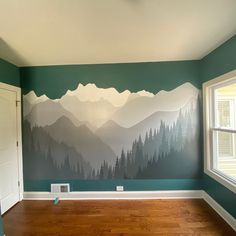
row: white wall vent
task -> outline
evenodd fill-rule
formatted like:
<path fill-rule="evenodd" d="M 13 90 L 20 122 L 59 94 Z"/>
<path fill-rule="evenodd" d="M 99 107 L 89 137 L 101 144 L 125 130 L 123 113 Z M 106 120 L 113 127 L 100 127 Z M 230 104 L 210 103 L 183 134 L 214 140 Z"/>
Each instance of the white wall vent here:
<path fill-rule="evenodd" d="M 66 193 L 70 192 L 70 184 L 62 183 L 64 184 L 51 184 L 51 193 Z"/>

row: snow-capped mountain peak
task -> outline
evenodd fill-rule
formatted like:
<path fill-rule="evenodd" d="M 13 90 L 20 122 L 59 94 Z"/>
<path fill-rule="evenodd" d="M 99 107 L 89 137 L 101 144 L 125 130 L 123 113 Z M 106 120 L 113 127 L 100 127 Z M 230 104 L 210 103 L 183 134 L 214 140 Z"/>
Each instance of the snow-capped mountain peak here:
<path fill-rule="evenodd" d="M 156 96 L 152 93 L 145 90 L 141 90 L 143 91 L 138 91 L 137 94 L 141 96 L 149 97 L 153 97 Z"/>
<path fill-rule="evenodd" d="M 24 99 L 32 105 L 39 104 L 37 103 L 43 102 L 49 99 L 46 95 L 42 95 L 38 97 L 35 93 L 34 91 L 30 91 L 28 94 L 24 95 Z"/>

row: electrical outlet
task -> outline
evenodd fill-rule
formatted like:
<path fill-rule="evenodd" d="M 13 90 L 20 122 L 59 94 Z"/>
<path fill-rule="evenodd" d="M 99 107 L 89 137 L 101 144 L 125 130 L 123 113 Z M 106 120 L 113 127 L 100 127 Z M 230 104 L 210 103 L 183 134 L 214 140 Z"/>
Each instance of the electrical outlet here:
<path fill-rule="evenodd" d="M 124 191 L 124 186 L 116 186 L 116 191 Z"/>

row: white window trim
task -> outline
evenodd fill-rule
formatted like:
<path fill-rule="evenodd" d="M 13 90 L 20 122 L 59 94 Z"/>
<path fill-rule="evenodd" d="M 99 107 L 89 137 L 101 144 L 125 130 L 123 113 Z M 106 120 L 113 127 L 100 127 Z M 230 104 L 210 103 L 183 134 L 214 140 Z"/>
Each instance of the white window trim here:
<path fill-rule="evenodd" d="M 236 70 L 234 70 L 230 72 L 211 80 L 204 83 L 203 84 L 203 114 L 204 136 L 204 172 L 211 177 L 235 193 L 236 193 L 236 184 L 228 179 L 222 172 L 222 174 L 212 169 L 213 161 L 211 139 L 210 135 L 212 135 L 210 131 L 210 116 L 212 108 L 211 107 L 209 103 L 213 100 L 210 99 L 212 95 L 211 92 L 211 88 L 226 82 L 228 80 L 232 80 L 236 79 Z"/>

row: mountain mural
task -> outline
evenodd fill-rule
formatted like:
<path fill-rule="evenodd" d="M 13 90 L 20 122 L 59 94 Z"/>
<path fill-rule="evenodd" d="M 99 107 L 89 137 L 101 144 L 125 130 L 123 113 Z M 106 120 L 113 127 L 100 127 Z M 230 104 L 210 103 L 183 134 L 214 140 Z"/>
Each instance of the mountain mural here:
<path fill-rule="evenodd" d="M 87 127 L 89 125 L 90 129 L 93 130 L 98 127 L 99 127 L 103 124 L 107 117 L 110 117 L 118 108 L 113 106 L 110 102 L 105 100 L 102 98 L 98 101 L 80 101 L 77 96 L 72 96 L 68 95 L 70 96 L 64 96 L 60 99 L 60 103 L 65 110 L 72 114 L 76 117 L 79 117 L 80 120 L 87 123 Z"/>
<path fill-rule="evenodd" d="M 193 86 L 189 83 L 186 83 L 181 86 L 173 90 L 168 92 L 164 91 L 161 91 L 154 96 L 150 97 L 151 96 L 141 96 L 136 98 L 129 101 L 123 106 L 114 113 L 110 119 L 114 121 L 118 124 L 123 127 L 130 127 L 140 122 L 148 117 L 154 113 L 160 111 L 174 111 L 179 110 L 182 108 L 192 99 L 196 100 L 198 96 L 198 90 Z"/>
<path fill-rule="evenodd" d="M 161 123 L 161 121 L 165 120 L 166 124 L 170 124 L 174 123 L 178 116 L 179 111 L 174 111 L 172 112 L 156 112 L 137 124 L 129 128 L 125 128 L 110 120 L 105 124 L 103 126 L 96 130 L 96 134 L 106 143 L 111 147 L 116 154 L 117 155 L 119 155 L 122 149 L 126 151 L 131 147 L 132 143 L 136 138 L 140 136 L 145 139 L 145 135 L 148 130 L 154 127 L 159 127 Z"/>
<path fill-rule="evenodd" d="M 85 125 L 80 125 L 82 126 L 77 127 L 71 122 L 69 118 L 63 116 L 58 119 L 55 123 L 50 126 L 45 126 L 44 129 L 53 139 L 60 143 L 64 143 L 69 146 L 75 148 L 90 164 L 93 168 L 98 169 L 103 161 L 105 161 L 110 164 L 114 164 L 116 156 L 110 147 L 110 146 L 105 143 Z"/>
<path fill-rule="evenodd" d="M 26 119 L 23 124 L 24 144 L 23 148 L 24 160 L 24 177 L 27 179 L 34 179 L 38 180 L 46 178 L 47 179 L 65 178 L 67 179 L 76 177 L 83 178 L 87 178 L 92 172 L 92 168 L 88 161 L 85 160 L 80 153 L 73 148 L 68 146 L 62 142 L 58 142 L 53 139 L 47 134 L 43 128 L 39 127 L 33 127 L 32 130 L 29 123 Z"/>
<path fill-rule="evenodd" d="M 29 114 L 25 117 L 26 121 L 27 119 L 33 127 L 36 126 L 43 127 L 47 125 L 50 125 L 57 121 L 59 118 L 63 116 L 68 117 L 75 126 L 80 126 L 81 124 L 77 118 L 71 113 L 63 108 L 60 103 L 57 102 L 57 101 L 47 100 L 45 102 L 41 102 L 36 104 L 31 110 Z"/>
<path fill-rule="evenodd" d="M 73 91 L 68 90 L 61 98 L 52 100 L 45 95 L 38 96 L 32 91 L 24 96 L 23 112 L 24 116 L 24 162 L 27 179 L 48 179 L 52 178 L 69 179 L 91 179 L 162 178 L 197 178 L 200 172 L 199 167 L 199 155 L 198 151 L 199 139 L 199 91 L 191 83 L 186 83 L 170 91 L 161 91 L 156 94 L 145 91 L 131 92 L 127 90 L 120 92 L 113 88 L 99 88 L 94 84 L 80 85 Z M 42 173 L 38 169 L 46 165 Z"/>

